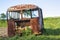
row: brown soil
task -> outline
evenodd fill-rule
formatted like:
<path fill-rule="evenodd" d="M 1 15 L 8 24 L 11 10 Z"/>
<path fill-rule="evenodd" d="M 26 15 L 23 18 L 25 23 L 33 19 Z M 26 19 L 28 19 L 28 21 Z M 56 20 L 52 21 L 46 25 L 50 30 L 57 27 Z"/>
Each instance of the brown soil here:
<path fill-rule="evenodd" d="M 0 27 L 0 36 L 4 37 L 8 36 L 7 33 L 7 27 Z"/>

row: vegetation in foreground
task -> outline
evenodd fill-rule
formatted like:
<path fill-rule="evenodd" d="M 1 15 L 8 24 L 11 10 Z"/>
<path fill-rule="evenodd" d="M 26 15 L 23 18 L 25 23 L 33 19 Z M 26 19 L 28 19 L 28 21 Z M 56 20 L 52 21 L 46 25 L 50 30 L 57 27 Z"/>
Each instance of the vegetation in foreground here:
<path fill-rule="evenodd" d="M 31 35 L 23 34 L 26 35 L 21 37 L 17 35 L 13 37 L 8 38 L 10 37 L 4 38 L 6 37 L 0 37 L 0 40 L 60 40 L 60 18 L 45 18 L 44 21 L 44 27 L 46 31 L 41 35 L 37 36 L 36 36 L 32 34 Z M 29 33 L 28 31 L 27 33 Z"/>

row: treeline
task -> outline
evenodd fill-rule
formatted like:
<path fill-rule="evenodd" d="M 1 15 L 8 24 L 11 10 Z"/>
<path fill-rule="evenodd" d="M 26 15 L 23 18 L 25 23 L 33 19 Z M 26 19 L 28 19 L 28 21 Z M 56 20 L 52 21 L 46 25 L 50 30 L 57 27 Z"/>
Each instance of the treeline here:
<path fill-rule="evenodd" d="M 7 15 L 5 13 L 1 13 L 0 16 L 0 20 L 6 20 L 7 19 Z"/>
<path fill-rule="evenodd" d="M 7 20 L 6 22 L 7 18 L 7 17 L 5 13 L 1 13 L 0 16 L 0 27 L 7 27 Z"/>

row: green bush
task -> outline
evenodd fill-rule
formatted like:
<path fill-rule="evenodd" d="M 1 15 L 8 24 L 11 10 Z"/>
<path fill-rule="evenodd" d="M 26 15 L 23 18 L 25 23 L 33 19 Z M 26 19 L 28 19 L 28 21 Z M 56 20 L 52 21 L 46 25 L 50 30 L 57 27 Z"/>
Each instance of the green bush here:
<path fill-rule="evenodd" d="M 23 30 L 22 33 L 23 33 L 22 36 L 26 36 L 31 35 L 31 32 L 32 34 L 30 27 L 29 29 L 27 25 L 27 28 L 26 26 L 27 30 Z"/>

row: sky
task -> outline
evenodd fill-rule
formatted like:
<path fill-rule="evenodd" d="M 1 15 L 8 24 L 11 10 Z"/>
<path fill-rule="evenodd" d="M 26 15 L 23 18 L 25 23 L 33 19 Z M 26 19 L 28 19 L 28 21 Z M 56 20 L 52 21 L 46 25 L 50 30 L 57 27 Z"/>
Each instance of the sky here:
<path fill-rule="evenodd" d="M 41 8 L 43 13 L 43 17 L 59 17 L 60 15 L 60 0 L 0 0 L 0 14 L 3 13 L 7 14 L 6 13 L 7 9 L 12 6 L 24 4 L 33 4 L 39 6 Z"/>

